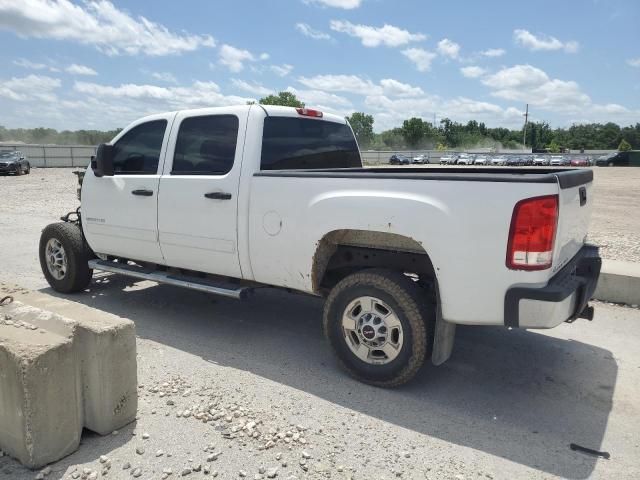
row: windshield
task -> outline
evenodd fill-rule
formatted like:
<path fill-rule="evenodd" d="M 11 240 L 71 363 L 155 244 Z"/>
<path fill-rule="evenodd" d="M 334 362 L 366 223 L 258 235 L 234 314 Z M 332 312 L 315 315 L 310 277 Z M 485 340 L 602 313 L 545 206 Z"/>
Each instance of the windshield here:
<path fill-rule="evenodd" d="M 2 151 L 4 152 L 0 152 L 0 158 L 10 158 L 15 156 L 15 153 L 12 151 Z"/>

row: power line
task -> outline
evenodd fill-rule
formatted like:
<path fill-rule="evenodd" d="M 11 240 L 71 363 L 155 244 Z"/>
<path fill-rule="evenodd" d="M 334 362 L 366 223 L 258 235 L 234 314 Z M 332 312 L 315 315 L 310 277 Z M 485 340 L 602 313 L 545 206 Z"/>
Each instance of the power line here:
<path fill-rule="evenodd" d="M 524 114 L 523 115 L 525 118 L 523 136 L 523 150 L 526 149 L 526 133 L 528 121 L 528 115 L 529 117 L 528 110 L 528 104 L 526 104 L 526 110 Z"/>

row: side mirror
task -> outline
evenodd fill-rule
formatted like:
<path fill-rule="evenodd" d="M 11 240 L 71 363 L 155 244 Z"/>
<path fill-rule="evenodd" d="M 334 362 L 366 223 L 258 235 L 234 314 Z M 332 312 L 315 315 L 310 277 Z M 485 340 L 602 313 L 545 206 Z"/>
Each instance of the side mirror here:
<path fill-rule="evenodd" d="M 91 167 L 96 177 L 110 176 L 114 176 L 113 157 L 113 146 L 108 144 L 100 144 L 97 149 L 96 155 L 91 158 Z"/>

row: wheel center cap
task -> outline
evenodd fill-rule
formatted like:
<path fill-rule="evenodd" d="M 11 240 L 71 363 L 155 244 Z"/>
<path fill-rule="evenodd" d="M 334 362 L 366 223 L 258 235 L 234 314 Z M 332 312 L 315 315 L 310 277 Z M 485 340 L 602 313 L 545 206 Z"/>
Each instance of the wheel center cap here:
<path fill-rule="evenodd" d="M 370 325 L 365 325 L 362 330 L 362 335 L 368 340 L 372 340 L 375 336 L 375 332 L 374 328 Z"/>

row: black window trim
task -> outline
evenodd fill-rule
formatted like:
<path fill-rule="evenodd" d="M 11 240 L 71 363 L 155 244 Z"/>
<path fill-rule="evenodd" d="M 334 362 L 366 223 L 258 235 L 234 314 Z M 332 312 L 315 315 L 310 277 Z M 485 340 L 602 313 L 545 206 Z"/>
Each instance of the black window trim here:
<path fill-rule="evenodd" d="M 114 147 L 131 132 L 140 127 L 141 126 L 157 122 L 164 122 L 164 131 L 159 153 L 158 154 L 158 163 L 155 172 L 134 171 L 120 172 L 114 170 L 114 176 L 136 176 L 134 175 L 144 176 L 161 175 L 162 157 L 163 148 L 167 139 L 169 123 L 168 118 L 157 118 L 142 122 L 141 122 L 133 126 L 125 132 L 123 134 L 117 141 L 113 143 Z"/>
<path fill-rule="evenodd" d="M 240 135 L 240 117 L 234 113 L 215 113 L 213 114 L 209 113 L 207 114 L 187 116 L 181 119 L 176 127 L 175 145 L 173 151 L 173 156 L 171 159 L 171 169 L 169 173 L 170 176 L 207 176 L 222 177 L 228 175 L 233 169 L 236 164 L 236 158 L 238 147 L 238 143 Z M 199 171 L 181 172 L 173 170 L 180 131 L 183 122 L 194 118 L 209 117 L 223 117 L 221 116 L 230 117 L 235 117 L 238 122 L 238 128 L 236 134 L 236 145 L 235 147 L 233 161 L 228 171 L 224 173 L 214 173 L 206 171 Z"/>

